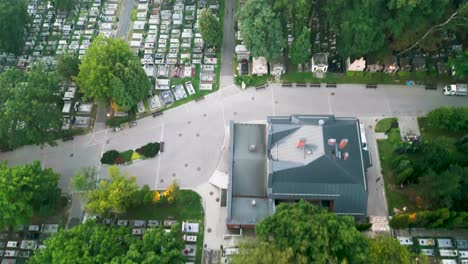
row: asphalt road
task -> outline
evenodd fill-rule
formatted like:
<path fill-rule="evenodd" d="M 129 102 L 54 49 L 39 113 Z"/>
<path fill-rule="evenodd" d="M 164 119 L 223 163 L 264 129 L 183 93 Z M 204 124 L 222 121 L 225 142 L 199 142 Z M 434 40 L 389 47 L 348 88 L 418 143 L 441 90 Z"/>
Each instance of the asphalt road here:
<path fill-rule="evenodd" d="M 119 21 L 118 28 L 116 33 L 116 37 L 120 37 L 126 39 L 129 31 L 132 20 L 131 22 L 131 17 L 132 11 L 135 6 L 138 2 L 134 0 L 122 0 L 122 4 L 121 13 L 119 17 Z"/>
<path fill-rule="evenodd" d="M 234 47 L 235 42 L 234 37 L 234 27 L 235 5 L 235 1 L 229 0 L 225 2 L 225 11 L 223 29 L 222 57 L 221 78 L 221 87 L 225 87 L 229 85 L 233 84 L 233 65 Z"/>
<path fill-rule="evenodd" d="M 107 177 L 107 165 L 99 165 L 99 158 L 105 150 L 114 149 L 121 151 L 135 148 L 152 141 L 165 141 L 165 151 L 153 159 L 138 161 L 131 165 L 122 166 L 122 170 L 136 177 L 139 185 L 147 184 L 152 188 L 165 188 L 175 179 L 184 188 L 193 188 L 208 181 L 220 161 L 226 128 L 230 120 L 245 122 L 256 120 L 265 120 L 268 115 L 311 114 L 334 114 L 338 116 L 357 116 L 366 123 L 368 135 L 369 147 L 375 159 L 375 146 L 373 146 L 372 126 L 378 118 L 393 116 L 409 116 L 422 115 L 435 108 L 446 105 L 462 106 L 467 104 L 468 98 L 443 96 L 441 91 L 428 91 L 421 87 L 392 86 L 369 90 L 362 85 L 338 85 L 338 89 L 318 88 L 283 88 L 278 85 L 272 85 L 264 90 L 241 90 L 232 85 L 207 96 L 202 101 L 189 103 L 167 111 L 162 116 L 155 118 L 149 117 L 139 120 L 136 127 L 116 132 L 104 129 L 87 135 L 76 137 L 74 141 L 66 142 L 59 142 L 57 147 L 49 147 L 27 146 L 14 151 L 0 154 L 1 160 L 8 160 L 11 165 L 27 163 L 39 159 L 44 166 L 52 168 L 62 175 L 60 185 L 62 189 L 67 190 L 70 179 L 75 171 L 84 166 L 95 166 L 99 168 L 102 178 Z M 382 180 L 376 181 L 380 174 L 380 168 L 371 168 L 368 175 L 369 189 L 369 214 L 385 216 L 387 212 L 382 191 Z"/>

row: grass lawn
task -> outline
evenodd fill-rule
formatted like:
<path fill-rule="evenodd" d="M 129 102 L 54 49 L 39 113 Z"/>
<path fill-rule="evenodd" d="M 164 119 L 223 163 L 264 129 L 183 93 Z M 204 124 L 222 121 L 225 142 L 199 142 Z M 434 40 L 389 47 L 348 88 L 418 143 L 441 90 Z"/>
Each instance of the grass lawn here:
<path fill-rule="evenodd" d="M 390 127 L 393 122 L 397 122 L 397 118 L 387 118 L 380 120 L 377 124 L 375 128 L 375 132 L 385 133 Z"/>
<path fill-rule="evenodd" d="M 413 206 L 414 204 L 409 197 L 415 197 L 415 190 L 413 186 L 409 185 L 406 186 L 402 189 L 395 184 L 395 180 L 392 171 L 392 162 L 396 156 L 394 152 L 397 147 L 402 143 L 399 129 L 392 129 L 387 135 L 389 139 L 383 140 L 377 140 L 378 147 L 381 164 L 382 174 L 384 178 L 384 184 L 388 207 L 389 215 L 393 215 L 393 208 L 401 209 L 406 206 L 410 211 L 415 209 Z M 398 120 L 395 118 L 385 118 L 378 122 L 375 128 L 375 132 L 386 132 L 392 123 Z"/>
<path fill-rule="evenodd" d="M 161 220 L 170 217 L 174 217 L 178 222 L 187 221 L 196 222 L 200 223 L 200 231 L 197 240 L 197 250 L 196 263 L 201 263 L 201 259 L 203 250 L 204 226 L 204 212 L 201 202 L 201 198 L 196 192 L 189 190 L 180 190 L 179 195 L 173 204 L 159 204 L 141 205 L 128 209 L 123 218 L 131 219 L 152 220 L 150 219 Z"/>

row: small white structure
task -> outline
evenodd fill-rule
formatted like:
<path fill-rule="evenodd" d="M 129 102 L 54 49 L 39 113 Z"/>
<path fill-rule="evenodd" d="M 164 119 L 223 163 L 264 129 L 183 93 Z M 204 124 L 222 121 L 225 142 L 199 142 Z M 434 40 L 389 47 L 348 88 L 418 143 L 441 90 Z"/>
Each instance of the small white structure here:
<path fill-rule="evenodd" d="M 136 32 L 139 31 L 143 31 L 145 28 L 146 22 L 144 21 L 135 21 L 133 26 L 133 30 Z"/>
<path fill-rule="evenodd" d="M 324 73 L 327 72 L 328 68 L 328 55 L 325 53 L 318 53 L 314 55 L 311 60 L 311 71 L 314 72 L 320 72 Z"/>
<path fill-rule="evenodd" d="M 199 223 L 196 223 L 182 222 L 182 232 L 185 233 L 198 233 L 199 231 Z"/>
<path fill-rule="evenodd" d="M 252 63 L 252 74 L 255 75 L 261 76 L 267 74 L 268 74 L 268 68 L 267 59 L 264 57 L 254 57 Z"/>
<path fill-rule="evenodd" d="M 237 58 L 238 61 L 245 59 L 249 60 L 250 56 L 250 52 L 245 45 L 236 45 L 235 50 L 235 51 Z"/>
<path fill-rule="evenodd" d="M 451 239 L 437 239 L 437 243 L 439 248 L 453 248 L 454 246 L 454 245 Z"/>
<path fill-rule="evenodd" d="M 449 249 L 439 249 L 439 253 L 441 257 L 454 257 L 458 256 L 457 250 Z"/>
<path fill-rule="evenodd" d="M 351 64 L 350 59 L 348 56 L 348 58 L 346 61 L 346 70 L 349 71 L 364 71 L 364 70 L 366 67 L 366 60 L 362 57 L 353 61 Z"/>
<path fill-rule="evenodd" d="M 397 239 L 400 243 L 402 245 L 413 245 L 413 241 L 411 237 L 404 237 L 398 236 Z"/>

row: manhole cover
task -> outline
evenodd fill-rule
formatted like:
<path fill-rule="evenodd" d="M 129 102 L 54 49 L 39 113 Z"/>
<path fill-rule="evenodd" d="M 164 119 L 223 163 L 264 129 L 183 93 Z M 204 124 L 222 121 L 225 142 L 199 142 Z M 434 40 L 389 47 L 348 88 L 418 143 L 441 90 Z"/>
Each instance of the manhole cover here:
<path fill-rule="evenodd" d="M 210 197 L 211 196 L 214 194 L 211 190 L 209 193 Z"/>
<path fill-rule="evenodd" d="M 207 116 L 206 112 L 204 115 L 203 113 L 203 117 L 207 117 Z"/>
<path fill-rule="evenodd" d="M 374 127 L 371 125 L 369 125 L 368 128 L 371 129 Z"/>
<path fill-rule="evenodd" d="M 164 181 L 164 179 L 162 179 L 161 178 L 160 183 L 163 183 Z"/>
<path fill-rule="evenodd" d="M 336 94 L 333 92 L 331 92 L 331 95 L 334 96 Z"/>
<path fill-rule="evenodd" d="M 219 202 L 220 199 L 218 198 L 216 198 L 216 202 Z"/>
<path fill-rule="evenodd" d="M 196 137 L 200 137 L 200 134 L 198 133 L 196 133 Z"/>
<path fill-rule="evenodd" d="M 197 171 L 201 171 L 201 167 L 197 167 Z"/>
<path fill-rule="evenodd" d="M 109 144 L 110 142 L 110 140 L 108 140 L 107 139 L 106 144 Z"/>
<path fill-rule="evenodd" d="M 277 104 L 280 102 L 276 101 L 273 103 Z"/>
<path fill-rule="evenodd" d="M 182 137 L 182 133 L 179 133 L 178 136 L 181 137 Z"/>
<path fill-rule="evenodd" d="M 210 228 L 208 228 L 207 231 L 209 233 L 211 233 L 212 229 Z"/>
<path fill-rule="evenodd" d="M 233 115 L 237 115 L 239 113 L 235 112 L 234 111 Z"/>
<path fill-rule="evenodd" d="M 187 124 L 191 124 L 191 121 L 187 121 Z"/>
<path fill-rule="evenodd" d="M 70 157 L 73 157 L 75 155 L 72 153 L 71 152 Z"/>
<path fill-rule="evenodd" d="M 204 248 L 207 248 L 207 244 L 204 244 Z"/>
<path fill-rule="evenodd" d="M 172 173 L 172 177 L 175 177 L 176 175 L 176 173 Z"/>
<path fill-rule="evenodd" d="M 185 163 L 184 166 L 187 167 L 188 167 L 188 163 Z"/>
<path fill-rule="evenodd" d="M 251 97 L 251 100 L 254 101 L 255 99 L 255 97 Z"/>

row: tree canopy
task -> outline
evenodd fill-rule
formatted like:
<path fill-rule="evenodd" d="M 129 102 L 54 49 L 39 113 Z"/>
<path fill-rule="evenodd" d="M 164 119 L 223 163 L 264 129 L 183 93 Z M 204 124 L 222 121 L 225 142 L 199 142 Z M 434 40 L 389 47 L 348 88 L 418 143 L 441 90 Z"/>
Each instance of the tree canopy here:
<path fill-rule="evenodd" d="M 310 32 L 306 27 L 303 27 L 303 30 L 299 36 L 293 40 L 291 48 L 289 54 L 290 60 L 291 58 L 292 63 L 297 64 L 301 64 L 305 63 L 309 60 L 311 51 Z"/>
<path fill-rule="evenodd" d="M 219 47 L 221 44 L 223 34 L 221 30 L 221 26 L 219 20 L 212 14 L 211 9 L 203 9 L 199 21 L 199 26 L 200 32 L 205 43 L 209 46 Z"/>
<path fill-rule="evenodd" d="M 400 245 L 398 241 L 391 237 L 378 237 L 374 239 L 370 239 L 360 234 L 355 227 L 355 220 L 348 216 L 340 216 L 303 201 L 292 204 L 281 204 L 277 207 L 274 215 L 268 217 L 259 223 L 256 229 L 257 241 L 247 240 L 240 244 L 239 255 L 233 257 L 233 263 L 239 264 L 244 263 L 296 263 L 300 264 L 311 263 L 368 263 L 372 264 L 393 263 L 415 263 L 415 259 L 405 247 Z M 427 263 L 427 259 L 419 257 L 419 263 Z"/>
<path fill-rule="evenodd" d="M 346 260 L 355 263 L 367 263 L 367 242 L 363 236 L 358 232 L 354 226 L 354 219 L 349 216 L 339 216 L 306 202 L 302 201 L 291 205 L 285 204 L 280 204 L 276 209 L 275 214 L 266 218 L 256 226 L 256 231 L 257 237 L 262 241 L 269 242 L 276 246 L 281 251 L 292 249 L 296 263 L 325 263 L 333 259 L 341 262 Z"/>
<path fill-rule="evenodd" d="M 127 208 L 136 202 L 134 198 L 138 190 L 135 177 L 128 177 L 120 172 L 117 166 L 111 166 L 109 169 L 109 180 L 100 180 L 96 188 L 91 190 L 86 193 L 86 201 L 85 210 L 91 214 L 94 214 L 102 216 L 108 216 L 112 214 L 123 214 Z"/>
<path fill-rule="evenodd" d="M 80 170 L 76 172 L 70 183 L 71 187 L 74 191 L 81 192 L 91 191 L 95 189 L 97 184 L 97 172 L 95 167 L 85 167 Z"/>
<path fill-rule="evenodd" d="M 37 161 L 31 164 L 8 167 L 6 162 L 0 163 L 0 206 L 1 210 L 0 219 L 0 231 L 8 227 L 16 227 L 22 224 L 28 224 L 33 214 L 46 214 L 52 212 L 59 197 L 62 191 L 57 187 L 58 181 L 60 176 L 50 169 L 42 169 L 40 163 Z"/>
<path fill-rule="evenodd" d="M 62 55 L 58 57 L 56 68 L 57 73 L 62 79 L 67 80 L 71 80 L 72 78 L 77 76 L 79 72 L 79 66 L 80 62 L 78 58 L 76 56 L 70 55 L 66 54 L 68 55 Z"/>
<path fill-rule="evenodd" d="M 53 144 L 56 137 L 54 133 L 60 129 L 62 122 L 62 114 L 59 106 L 62 102 L 61 97 L 61 92 L 58 80 L 55 74 L 50 72 L 46 72 L 42 64 L 35 64 L 29 71 L 24 72 L 14 68 L 0 74 L 0 148 L 5 149 L 9 149 L 28 144 L 42 144 L 46 143 Z"/>
<path fill-rule="evenodd" d="M 79 67 L 80 71 L 76 79 L 80 87 L 81 92 L 88 98 L 101 99 L 101 98 L 113 100 L 122 111 L 128 111 L 148 94 L 151 84 L 140 64 L 138 57 L 131 51 L 128 45 L 124 40 L 117 38 L 107 38 L 102 35 L 96 38 L 88 49 Z"/>
<path fill-rule="evenodd" d="M 0 0 L 0 52 L 12 53 L 16 55 L 20 54 L 24 46 L 25 40 L 25 33 L 26 25 L 30 22 L 30 17 L 27 11 L 27 0 Z"/>
<path fill-rule="evenodd" d="M 269 1 L 265 0 L 248 0 L 244 5 L 238 14 L 241 26 L 241 35 L 246 45 L 250 50 L 253 57 L 265 57 L 270 60 L 275 60 L 280 56 L 285 45 L 285 40 L 283 35 L 283 31 L 280 19 L 279 14 L 274 12 Z"/>
<path fill-rule="evenodd" d="M 77 0 L 51 0 L 51 2 L 55 8 L 61 10 L 70 11 L 76 6 Z"/>
<path fill-rule="evenodd" d="M 182 253 L 183 243 L 181 237 L 180 225 L 174 225 L 171 232 L 167 233 L 161 228 L 146 231 L 141 240 L 131 235 L 130 229 L 125 227 L 109 227 L 95 223 L 96 222 L 90 220 L 85 223 L 68 230 L 61 230 L 52 236 L 44 242 L 46 247 L 40 250 L 30 259 L 28 263 L 36 264 L 49 263 L 65 264 L 74 263 L 94 263 L 98 264 L 103 263 L 140 263 L 144 264 L 157 263 L 182 263 L 185 258 Z"/>

